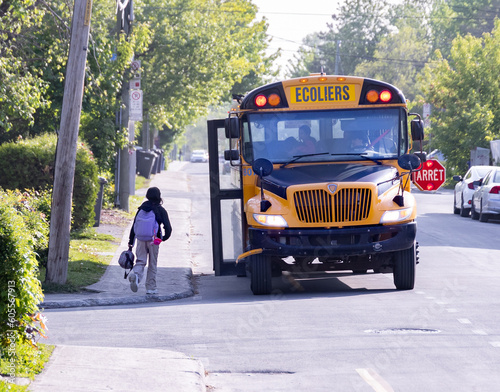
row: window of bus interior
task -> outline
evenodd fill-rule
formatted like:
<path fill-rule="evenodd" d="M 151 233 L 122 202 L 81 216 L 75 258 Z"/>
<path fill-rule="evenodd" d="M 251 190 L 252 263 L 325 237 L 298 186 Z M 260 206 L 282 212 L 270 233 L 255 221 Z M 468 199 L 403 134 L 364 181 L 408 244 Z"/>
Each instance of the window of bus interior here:
<path fill-rule="evenodd" d="M 253 162 L 253 152 L 250 133 L 249 125 L 248 120 L 246 116 L 245 115 L 242 119 L 242 128 L 243 132 L 242 137 L 242 154 L 244 159 L 247 163 L 249 162 Z"/>
<path fill-rule="evenodd" d="M 399 155 L 402 155 L 407 153 L 410 146 L 409 142 L 408 125 L 408 118 L 406 110 L 400 109 L 400 130 L 399 151 Z"/>
<path fill-rule="evenodd" d="M 251 162 L 255 159 L 262 158 L 268 159 L 274 163 L 283 163 L 302 155 L 299 162 L 314 162 L 348 160 L 364 160 L 368 157 L 375 159 L 394 159 L 406 149 L 407 144 L 406 119 L 405 112 L 399 108 L 377 108 L 375 109 L 357 109 L 259 113 L 251 113 L 247 114 L 243 135 L 244 155 L 246 161 Z"/>

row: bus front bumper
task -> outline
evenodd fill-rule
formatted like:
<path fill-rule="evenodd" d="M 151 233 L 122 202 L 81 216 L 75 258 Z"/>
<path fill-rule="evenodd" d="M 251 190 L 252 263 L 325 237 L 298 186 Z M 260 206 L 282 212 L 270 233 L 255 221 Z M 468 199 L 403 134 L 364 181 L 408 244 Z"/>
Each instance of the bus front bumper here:
<path fill-rule="evenodd" d="M 266 255 L 272 255 L 281 257 L 294 256 L 336 257 L 379 254 L 409 249 L 414 243 L 416 235 L 416 221 L 404 224 L 394 225 L 361 226 L 345 228 L 323 229 L 288 229 L 278 230 L 249 228 L 249 235 L 250 245 L 252 249 L 262 248 L 262 253 Z"/>

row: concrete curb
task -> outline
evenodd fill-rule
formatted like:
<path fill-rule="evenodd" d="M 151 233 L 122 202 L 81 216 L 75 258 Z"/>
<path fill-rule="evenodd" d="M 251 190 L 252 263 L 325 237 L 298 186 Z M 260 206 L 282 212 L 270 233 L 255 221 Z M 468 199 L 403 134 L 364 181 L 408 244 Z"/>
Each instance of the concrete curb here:
<path fill-rule="evenodd" d="M 146 392 L 165 391 L 187 392 L 194 391 L 206 391 L 204 366 L 201 361 L 179 352 L 144 348 L 112 347 L 97 347 L 58 345 L 45 369 L 28 388 L 35 392 L 66 392 L 69 388 L 73 391 L 142 391 Z M 159 295 L 146 295 L 144 284 L 139 284 L 139 290 L 135 293 L 131 291 L 128 279 L 124 279 L 124 271 L 118 264 L 118 259 L 121 252 L 127 248 L 130 225 L 123 229 L 122 240 L 105 272 L 99 282 L 87 287 L 87 291 L 75 294 L 48 294 L 39 308 L 56 309 L 101 306 L 132 305 L 163 302 L 194 296 L 192 281 L 191 220 L 191 203 L 187 181 L 187 175 L 181 170 L 185 162 L 173 162 L 167 171 L 156 174 L 149 185 L 160 188 L 173 228 L 172 237 L 160 246 L 157 278 Z M 146 190 L 138 190 L 137 195 L 144 195 Z"/>

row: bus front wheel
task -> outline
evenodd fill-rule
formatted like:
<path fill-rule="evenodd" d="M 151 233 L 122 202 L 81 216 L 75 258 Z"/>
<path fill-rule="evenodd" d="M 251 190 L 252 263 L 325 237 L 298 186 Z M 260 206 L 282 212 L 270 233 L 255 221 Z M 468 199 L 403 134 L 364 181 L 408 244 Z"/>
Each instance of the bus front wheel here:
<path fill-rule="evenodd" d="M 270 294 L 272 290 L 272 274 L 271 261 L 269 257 L 258 254 L 250 257 L 250 266 L 251 289 L 254 295 L 263 295 Z"/>
<path fill-rule="evenodd" d="M 416 257 L 415 242 L 411 248 L 404 250 L 396 252 L 395 256 L 393 276 L 395 285 L 398 290 L 411 290 L 414 288 L 415 278 Z"/>

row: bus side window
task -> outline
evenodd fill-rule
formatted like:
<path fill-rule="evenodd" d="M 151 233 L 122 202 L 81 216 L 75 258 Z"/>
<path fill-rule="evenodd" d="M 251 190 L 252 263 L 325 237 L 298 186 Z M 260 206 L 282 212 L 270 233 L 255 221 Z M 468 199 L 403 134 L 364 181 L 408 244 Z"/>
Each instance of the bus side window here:
<path fill-rule="evenodd" d="M 254 159 L 254 155 L 251 142 L 244 142 L 243 145 L 243 155 L 246 161 L 248 162 L 252 162 Z"/>

